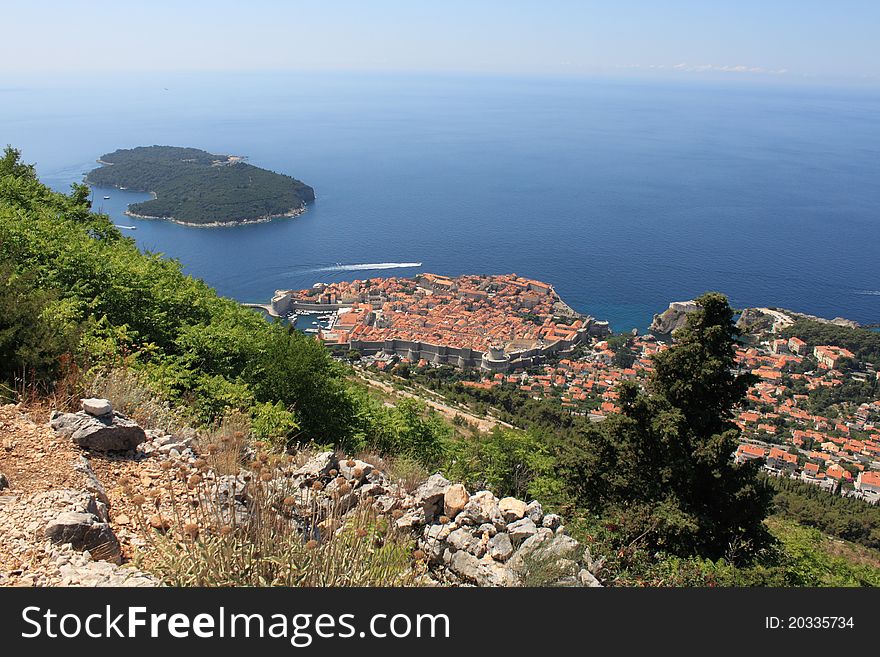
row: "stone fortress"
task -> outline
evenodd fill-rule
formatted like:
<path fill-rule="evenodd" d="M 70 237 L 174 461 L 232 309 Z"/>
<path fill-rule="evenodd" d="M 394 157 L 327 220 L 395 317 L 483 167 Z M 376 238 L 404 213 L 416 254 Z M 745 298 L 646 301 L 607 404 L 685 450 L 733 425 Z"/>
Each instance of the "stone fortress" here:
<path fill-rule="evenodd" d="M 395 356 L 416 363 L 421 362 L 503 373 L 538 365 L 551 355 L 570 353 L 577 345 L 609 333 L 608 323 L 577 313 L 565 304 L 550 285 L 513 274 L 490 276 L 469 275 L 453 278 L 431 274 L 421 274 L 413 278 L 381 278 L 329 284 L 320 283 L 307 290 L 278 290 L 271 301 L 272 314 L 288 317 L 309 313 L 327 313 L 332 320 L 317 331 L 319 337 L 334 350 L 354 350 L 365 356 Z"/>

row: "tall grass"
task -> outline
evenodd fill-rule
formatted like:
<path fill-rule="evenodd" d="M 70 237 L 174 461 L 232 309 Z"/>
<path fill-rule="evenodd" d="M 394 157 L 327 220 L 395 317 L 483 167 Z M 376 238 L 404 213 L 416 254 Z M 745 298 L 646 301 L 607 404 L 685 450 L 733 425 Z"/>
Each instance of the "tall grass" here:
<path fill-rule="evenodd" d="M 423 564 L 414 560 L 412 538 L 396 529 L 393 521 L 377 513 L 367 500 L 357 501 L 351 495 L 351 484 L 338 477 L 325 486 L 319 482 L 303 490 L 293 485 L 290 475 L 296 466 L 296 458 L 261 456 L 252 466 L 252 473 L 242 478 L 213 477 L 206 460 L 196 461 L 197 472 L 165 462 L 165 481 L 146 496 L 127 488 L 137 510 L 134 516 L 148 538 L 147 548 L 137 559 L 139 566 L 150 571 L 172 586 L 414 586 Z"/>
<path fill-rule="evenodd" d="M 181 409 L 172 407 L 168 402 L 162 401 L 157 393 L 148 383 L 143 375 L 134 370 L 121 366 L 105 371 L 90 372 L 84 375 L 78 388 L 82 395 L 109 399 L 113 405 L 114 409 L 124 414 L 144 427 L 159 428 L 171 433 L 176 433 L 193 424 L 193 417 Z M 76 399 L 77 407 L 80 400 Z"/>
<path fill-rule="evenodd" d="M 426 480 L 431 473 L 417 461 L 407 456 L 401 456 L 397 457 L 386 457 L 384 461 L 386 465 L 386 472 L 391 480 L 399 485 L 408 493 L 412 493 L 420 484 Z"/>
<path fill-rule="evenodd" d="M 247 460 L 248 450 L 253 440 L 251 420 L 248 415 L 238 410 L 229 410 L 216 428 L 202 433 L 199 438 L 199 450 L 207 455 L 208 464 L 213 471 L 223 475 L 237 474 Z"/>

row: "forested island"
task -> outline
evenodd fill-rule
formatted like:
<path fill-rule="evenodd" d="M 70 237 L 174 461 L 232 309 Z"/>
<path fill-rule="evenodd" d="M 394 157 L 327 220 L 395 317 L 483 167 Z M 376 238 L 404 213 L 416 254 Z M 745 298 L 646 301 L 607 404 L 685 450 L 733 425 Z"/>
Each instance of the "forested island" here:
<path fill-rule="evenodd" d="M 167 146 L 148 146 L 118 150 L 104 155 L 98 160 L 102 166 L 88 173 L 85 180 L 89 185 L 120 188 L 153 193 L 154 199 L 130 205 L 126 214 L 140 218 L 165 219 L 192 226 L 214 226 L 264 222 L 274 218 L 295 216 L 302 213 L 315 197 L 313 188 L 294 178 L 248 164 L 239 156 L 212 154 L 199 149 Z"/>

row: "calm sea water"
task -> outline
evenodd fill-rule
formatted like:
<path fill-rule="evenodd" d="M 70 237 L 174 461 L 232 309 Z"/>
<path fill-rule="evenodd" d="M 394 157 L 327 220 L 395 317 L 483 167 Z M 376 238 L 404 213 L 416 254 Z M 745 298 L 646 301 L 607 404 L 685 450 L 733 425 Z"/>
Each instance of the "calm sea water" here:
<path fill-rule="evenodd" d="M 688 299 L 712 288 L 727 293 L 735 305 L 772 305 L 869 323 L 880 321 L 880 94 L 862 91 L 762 88 L 728 84 L 613 82 L 600 80 L 275 74 L 210 75 L 0 82 L 0 140 L 16 145 L 51 186 L 65 190 L 105 152 L 138 145 L 171 144 L 248 156 L 252 163 L 298 177 L 316 188 L 317 202 L 301 217 L 239 228 L 201 229 L 124 217 L 125 205 L 146 195 L 96 189 L 94 206 L 137 230 L 129 233 L 142 248 L 180 259 L 187 271 L 240 301 L 266 301 L 276 288 L 308 287 L 317 282 L 431 271 L 445 274 L 514 272 L 550 282 L 576 309 L 610 321 L 617 331 L 644 326 L 672 300 Z M 419 262 L 421 267 L 394 268 L 395 264 Z"/>

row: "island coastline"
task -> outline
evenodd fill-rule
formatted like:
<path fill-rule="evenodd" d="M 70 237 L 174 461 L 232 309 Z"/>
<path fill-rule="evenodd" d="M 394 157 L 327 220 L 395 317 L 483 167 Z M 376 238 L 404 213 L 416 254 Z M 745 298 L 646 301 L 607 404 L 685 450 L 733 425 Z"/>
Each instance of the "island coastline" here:
<path fill-rule="evenodd" d="M 150 200 L 128 203 L 123 213 L 133 218 L 168 221 L 189 227 L 213 228 L 264 223 L 283 218 L 293 218 L 304 213 L 315 199 L 314 189 L 291 176 L 260 168 L 246 162 L 246 155 L 216 155 L 198 149 L 167 146 L 149 146 L 118 150 L 102 156 L 96 160 L 102 166 L 85 174 L 84 182 L 93 187 L 137 191 L 149 194 Z M 190 190 L 199 191 L 194 197 Z"/>
<path fill-rule="evenodd" d="M 288 213 L 275 214 L 260 218 L 241 220 L 234 220 L 218 222 L 199 223 L 182 221 L 172 217 L 165 217 L 142 215 L 126 210 L 122 213 L 129 217 L 144 220 L 168 221 L 182 226 L 200 228 L 217 228 L 238 227 L 250 225 L 269 223 L 277 219 L 290 218 L 294 218 L 303 214 L 307 211 L 307 207 L 291 209 Z"/>

